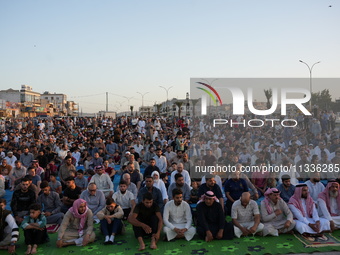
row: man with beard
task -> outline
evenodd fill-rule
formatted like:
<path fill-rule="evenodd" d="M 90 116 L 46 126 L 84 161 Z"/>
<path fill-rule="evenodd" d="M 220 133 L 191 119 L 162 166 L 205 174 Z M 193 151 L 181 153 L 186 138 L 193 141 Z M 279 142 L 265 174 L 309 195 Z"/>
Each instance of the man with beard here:
<path fill-rule="evenodd" d="M 20 160 L 23 166 L 25 166 L 27 168 L 32 164 L 30 163 L 34 160 L 34 156 L 33 154 L 29 152 L 29 148 L 27 147 L 26 146 L 23 150 L 23 152 L 20 156 Z"/>
<path fill-rule="evenodd" d="M 171 183 L 171 184 L 168 189 L 168 194 L 169 200 L 170 200 L 174 199 L 172 195 L 174 189 L 180 189 L 182 192 L 182 199 L 183 197 L 184 201 L 189 202 L 190 198 L 190 186 L 184 182 L 184 178 L 182 174 L 177 173 L 176 175 L 175 173 L 175 182 Z"/>
<path fill-rule="evenodd" d="M 30 189 L 29 188 L 29 179 L 25 177 L 21 180 L 21 188 L 17 190 L 14 191 L 11 202 L 11 207 L 16 221 L 19 225 L 24 220 L 24 216 L 27 216 L 29 213 L 29 206 L 34 203 L 36 202 L 36 196 L 35 192 Z"/>
<path fill-rule="evenodd" d="M 184 178 L 185 183 L 187 183 L 190 187 L 191 185 L 191 180 L 189 172 L 186 170 L 184 170 L 184 166 L 183 163 L 178 163 L 177 166 L 177 170 L 175 170 L 171 173 L 170 182 L 171 183 L 175 182 L 175 178 L 174 177 L 176 173 L 177 175 L 177 173 L 181 174 Z"/>
<path fill-rule="evenodd" d="M 211 174 L 207 174 L 205 177 L 206 183 L 201 184 L 198 190 L 198 197 L 200 197 L 206 193 L 208 191 L 212 191 L 219 201 L 222 206 L 223 212 L 224 210 L 224 201 L 222 193 L 220 186 L 216 184 L 215 177 L 215 176 Z"/>
<path fill-rule="evenodd" d="M 289 209 L 287 205 L 280 197 L 280 193 L 278 189 L 274 188 L 269 188 L 265 193 L 265 199 L 261 203 L 261 217 L 264 224 L 263 232 L 263 236 L 270 235 L 274 236 L 278 236 L 279 234 L 284 233 L 290 232 L 294 229 L 295 225 L 295 221 L 293 219 L 293 215 Z"/>
<path fill-rule="evenodd" d="M 72 207 L 75 200 L 79 199 L 79 197 L 82 191 L 80 187 L 76 186 L 75 182 L 74 177 L 70 176 L 65 179 L 67 188 L 64 191 L 62 200 L 63 204 L 62 208 L 61 209 L 62 212 L 65 213 Z"/>
<path fill-rule="evenodd" d="M 318 172 L 312 172 L 311 175 L 310 180 L 306 181 L 305 183 L 308 187 L 309 193 L 313 200 L 317 207 L 317 205 L 318 195 L 322 192 L 324 191 L 325 187 L 320 181 L 320 173 Z"/>
<path fill-rule="evenodd" d="M 159 173 L 161 173 L 159 168 L 158 167 L 157 165 L 156 167 L 156 160 L 155 158 L 151 158 L 149 164 L 145 169 L 144 174 L 144 176 L 148 176 L 152 174 L 152 172 L 157 171 Z"/>
<path fill-rule="evenodd" d="M 67 157 L 69 156 L 65 157 L 64 164 L 61 165 L 59 169 L 59 177 L 61 182 L 63 186 L 63 190 L 66 186 L 66 179 L 71 176 L 71 172 L 72 172 L 76 173 L 76 169 L 74 165 L 72 163 L 72 157 Z"/>
<path fill-rule="evenodd" d="M 330 227 L 332 231 L 339 229 L 340 229 L 340 202 L 339 187 L 339 183 L 333 180 L 329 182 L 328 183 L 325 189 L 325 190 L 318 195 L 318 199 L 319 211 L 322 217 L 323 217 L 330 221 Z"/>
<path fill-rule="evenodd" d="M 192 216 L 190 207 L 188 203 L 183 200 L 183 194 L 182 190 L 175 188 L 172 192 L 173 199 L 166 204 L 164 208 L 163 220 L 165 225 L 163 229 L 166 235 L 167 240 L 169 241 L 175 238 L 185 238 L 188 242 L 192 239 L 196 232 L 195 228 L 191 226 L 192 222 Z"/>
<path fill-rule="evenodd" d="M 120 205 L 124 212 L 124 219 L 127 219 L 131 211 L 133 211 L 134 208 L 136 204 L 134 195 L 131 191 L 127 190 L 128 188 L 127 182 L 123 180 L 119 182 L 119 190 L 116 190 L 118 191 L 114 193 L 112 197 L 117 204 Z"/>
<path fill-rule="evenodd" d="M 290 199 L 288 205 L 293 214 L 296 223 L 295 228 L 304 238 L 311 241 L 315 241 L 315 237 L 325 241 L 328 239 L 322 233 L 330 230 L 330 222 L 327 220 L 318 216 L 318 213 L 314 202 L 308 191 L 308 186 L 305 184 L 297 184 L 294 194 Z"/>
<path fill-rule="evenodd" d="M 277 190 L 278 189 L 280 193 L 280 196 L 287 204 L 289 200 L 294 194 L 295 188 L 295 186 L 291 184 L 291 178 L 290 176 L 286 174 L 281 177 L 282 183 L 277 186 Z"/>
<path fill-rule="evenodd" d="M 95 183 L 98 189 L 104 193 L 106 199 L 107 198 L 112 197 L 114 190 L 113 181 L 112 183 L 111 179 L 108 174 L 106 174 L 103 166 L 101 165 L 97 166 L 96 166 L 94 170 L 95 170 L 96 174 L 92 177 L 89 183 L 89 186 L 91 183 Z"/>
<path fill-rule="evenodd" d="M 57 192 L 51 191 L 51 189 L 47 181 L 43 181 L 40 185 L 41 190 L 43 193 L 39 195 L 38 200 L 37 198 L 37 203 L 41 205 L 41 206 L 47 221 L 47 224 L 61 224 L 62 220 L 63 220 L 64 214 L 60 212 L 61 207 L 62 205 L 61 201 Z"/>
<path fill-rule="evenodd" d="M 160 209 L 161 213 L 163 210 L 164 206 L 162 194 L 160 190 L 156 187 L 153 186 L 154 182 L 153 178 L 151 176 L 147 176 L 145 179 L 145 187 L 144 187 L 139 190 L 137 198 L 139 204 L 140 203 L 141 203 L 145 194 L 147 193 L 151 193 L 152 194 L 154 203 L 156 203 Z"/>
<path fill-rule="evenodd" d="M 161 148 L 157 148 L 156 151 L 156 156 L 154 158 L 156 161 L 156 165 L 159 169 L 161 173 L 165 173 L 167 170 L 167 162 L 166 157 L 162 155 L 162 150 Z"/>
<path fill-rule="evenodd" d="M 213 239 L 224 240 L 228 240 L 232 239 L 234 235 L 233 228 L 232 224 L 225 221 L 224 213 L 222 207 L 217 198 L 212 191 L 206 191 L 197 205 L 197 213 L 198 217 L 197 222 L 197 232 L 200 238 L 208 242 L 212 241 Z"/>
<path fill-rule="evenodd" d="M 133 226 L 135 236 L 138 240 L 139 244 L 139 250 L 141 251 L 145 249 L 145 244 L 143 238 L 146 235 L 151 235 L 151 239 L 150 248 L 153 249 L 157 249 L 157 243 L 160 237 L 160 232 L 162 228 L 163 224 L 162 216 L 160 212 L 160 209 L 156 203 L 154 203 L 152 194 L 148 192 L 143 195 L 142 200 L 134 209 L 133 213 L 129 216 L 128 220 Z"/>

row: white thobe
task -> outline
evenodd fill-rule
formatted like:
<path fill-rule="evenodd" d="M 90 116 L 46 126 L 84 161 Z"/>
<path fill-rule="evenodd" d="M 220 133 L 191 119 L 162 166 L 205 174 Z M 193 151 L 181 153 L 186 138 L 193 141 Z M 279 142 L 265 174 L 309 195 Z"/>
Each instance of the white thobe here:
<path fill-rule="evenodd" d="M 175 205 L 174 200 L 170 200 L 165 206 L 163 216 L 164 226 L 163 230 L 166 234 L 169 241 L 175 238 L 178 234 L 173 230 L 176 228 L 182 229 L 185 228 L 188 230 L 184 233 L 185 240 L 190 241 L 196 233 L 196 229 L 192 226 L 192 216 L 190 207 L 188 203 L 183 200 L 179 206 Z"/>
<path fill-rule="evenodd" d="M 295 218 L 296 218 L 295 223 L 296 221 L 295 229 L 301 234 L 305 233 L 314 234 L 318 234 L 313 229 L 308 226 L 309 223 L 315 224 L 318 221 L 320 221 L 320 231 L 319 233 L 330 230 L 330 224 L 328 220 L 324 218 L 320 218 L 314 204 L 313 205 L 313 209 L 312 218 L 306 217 L 304 217 L 300 211 L 294 205 L 290 204 L 288 204 L 289 208 L 292 212 Z M 306 207 L 306 201 L 305 199 L 301 199 L 302 201 L 302 205 L 304 212 L 307 212 Z"/>
<path fill-rule="evenodd" d="M 340 214 L 337 203 L 336 198 L 330 197 L 330 208 L 331 212 L 328 211 L 326 203 L 323 199 L 318 198 L 319 212 L 322 217 L 330 221 L 334 221 L 335 226 L 336 228 L 340 228 Z M 333 216 L 330 214 L 335 214 L 339 216 Z"/>

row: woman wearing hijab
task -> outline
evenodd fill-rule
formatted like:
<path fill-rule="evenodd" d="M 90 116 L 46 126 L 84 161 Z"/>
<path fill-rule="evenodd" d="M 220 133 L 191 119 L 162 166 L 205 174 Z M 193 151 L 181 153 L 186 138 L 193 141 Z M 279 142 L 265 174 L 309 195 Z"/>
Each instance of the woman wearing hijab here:
<path fill-rule="evenodd" d="M 153 186 L 157 188 L 161 191 L 164 204 L 166 204 L 168 200 L 168 195 L 167 190 L 164 183 L 162 179 L 160 179 L 160 173 L 159 175 L 158 171 L 153 171 L 151 175 L 154 180 Z"/>
<path fill-rule="evenodd" d="M 87 206 L 86 201 L 82 199 L 78 199 L 74 201 L 73 206 L 69 209 L 65 215 L 58 232 L 57 247 L 61 247 L 70 245 L 85 246 L 89 243 L 94 242 L 95 238 L 95 234 L 93 230 L 93 215 L 91 211 Z"/>

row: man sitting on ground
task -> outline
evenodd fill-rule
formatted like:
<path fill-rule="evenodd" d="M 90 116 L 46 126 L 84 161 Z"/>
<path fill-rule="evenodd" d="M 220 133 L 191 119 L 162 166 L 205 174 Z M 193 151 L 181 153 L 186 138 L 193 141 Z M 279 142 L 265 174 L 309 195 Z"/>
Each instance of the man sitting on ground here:
<path fill-rule="evenodd" d="M 263 236 L 270 235 L 277 236 L 282 233 L 292 232 L 295 226 L 295 221 L 293 220 L 293 216 L 291 212 L 286 203 L 280 197 L 280 193 L 278 189 L 274 188 L 269 188 L 265 193 L 265 199 L 261 203 L 261 212 L 262 222 L 264 223 Z"/>
<path fill-rule="evenodd" d="M 163 224 L 162 215 L 161 217 L 160 209 L 157 204 L 153 202 L 153 198 L 151 193 L 148 192 L 143 195 L 143 199 L 134 209 L 133 213 L 129 216 L 128 220 L 133 226 L 135 236 L 138 240 L 139 244 L 139 250 L 141 251 L 145 249 L 145 244 L 143 238 L 146 235 L 151 235 L 151 240 L 150 249 L 157 249 L 157 243 L 160 237 L 160 232 L 162 228 Z"/>
<path fill-rule="evenodd" d="M 294 195 L 290 199 L 288 205 L 294 216 L 296 223 L 295 229 L 305 238 L 311 241 L 315 241 L 315 238 L 319 238 L 322 240 L 327 240 L 327 237 L 322 234 L 325 231 L 330 231 L 330 222 L 327 220 L 318 216 L 318 213 L 313 200 L 308 191 L 308 186 L 305 184 L 297 184 Z"/>
<path fill-rule="evenodd" d="M 192 222 L 192 216 L 190 207 L 188 203 L 183 200 L 183 193 L 181 189 L 175 188 L 172 193 L 173 200 L 169 201 L 166 205 L 165 204 L 163 217 L 164 223 L 164 231 L 166 235 L 167 240 L 169 241 L 175 238 L 185 238 L 188 242 L 192 239 L 196 232 L 195 228 L 191 226 Z"/>
<path fill-rule="evenodd" d="M 231 223 L 226 223 L 224 213 L 222 207 L 214 193 L 212 191 L 208 191 L 200 198 L 202 199 L 198 202 L 197 209 L 197 213 L 198 217 L 197 222 L 197 232 L 200 238 L 208 242 L 212 241 L 213 239 L 224 240 L 229 240 L 233 238 L 234 234 L 233 227 Z"/>
<path fill-rule="evenodd" d="M 233 221 L 235 234 L 239 239 L 243 234 L 243 236 L 254 235 L 262 231 L 264 226 L 260 221 L 260 214 L 257 203 L 253 200 L 251 200 L 249 192 L 244 192 L 239 200 L 235 201 L 232 206 L 231 216 Z"/>
<path fill-rule="evenodd" d="M 322 217 L 325 218 L 330 221 L 330 227 L 332 231 L 336 230 L 340 228 L 340 202 L 339 187 L 339 183 L 335 181 L 329 181 L 327 185 L 325 190 L 321 193 L 320 193 L 318 197 L 319 211 L 320 212 Z"/>

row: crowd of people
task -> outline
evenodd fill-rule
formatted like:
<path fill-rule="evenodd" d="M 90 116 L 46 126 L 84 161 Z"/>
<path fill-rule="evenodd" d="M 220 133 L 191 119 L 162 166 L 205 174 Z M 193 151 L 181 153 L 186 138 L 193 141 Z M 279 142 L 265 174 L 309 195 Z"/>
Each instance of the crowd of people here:
<path fill-rule="evenodd" d="M 5 199 L 0 199 L 0 248 L 14 254 L 20 226 L 23 230 L 27 249 L 26 254 L 36 254 L 38 246 L 48 240 L 48 232 L 58 232 L 57 247 L 72 245 L 83 246 L 95 241 L 97 237 L 92 225 L 99 224 L 106 245 L 113 244 L 116 235 L 125 233 L 124 221 L 128 221 L 133 227 L 134 234 L 139 243 L 139 250 L 145 250 L 144 236 L 151 236 L 150 249 L 155 249 L 163 231 L 165 240 L 183 238 L 189 241 L 196 235 L 208 242 L 217 239 L 225 240 L 248 235 L 277 236 L 282 233 L 292 233 L 296 231 L 309 240 L 327 240 L 325 233 L 340 229 L 340 197 L 339 193 L 340 133 L 335 125 L 333 113 L 324 111 L 311 118 L 297 115 L 297 127 L 272 126 L 268 124 L 260 128 L 247 127 L 242 125 L 213 127 L 211 117 L 199 118 L 133 117 L 107 118 L 79 118 L 49 119 L 29 118 L 0 120 L 0 198 L 5 196 L 7 190 L 12 196 L 9 202 L 11 212 Z M 196 172 L 197 167 L 217 166 L 233 166 L 233 171 L 225 172 L 212 171 Z M 268 170 L 282 165 L 287 170 L 278 172 Z M 254 167 L 260 171 L 242 171 L 246 167 Z M 239 124 L 250 116 L 235 118 Z M 231 216 L 231 221 L 226 222 L 226 215 Z"/>

